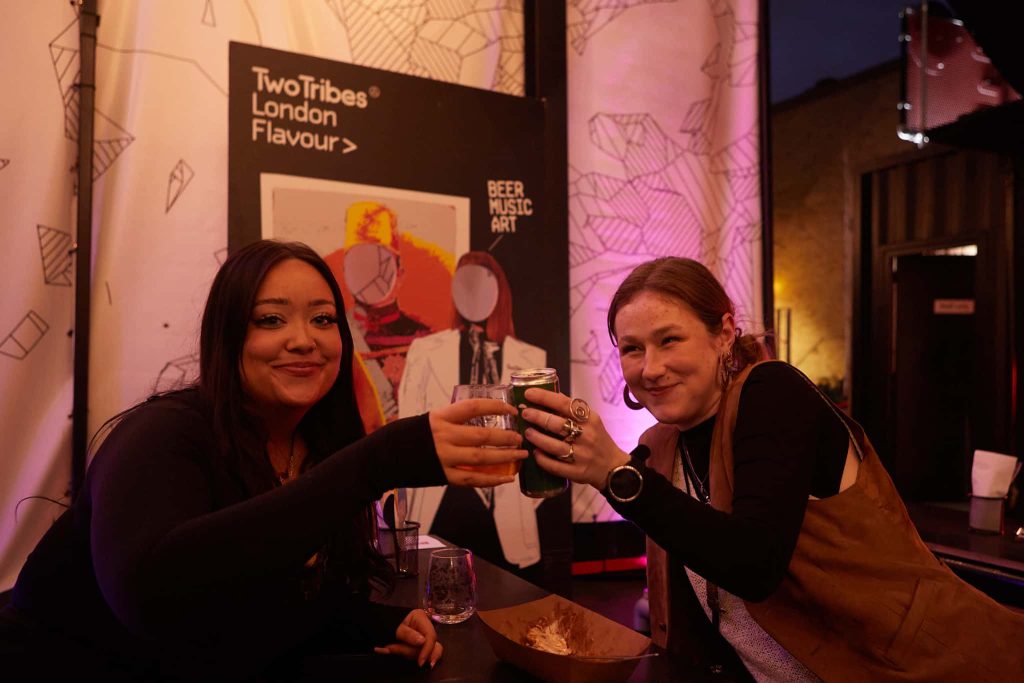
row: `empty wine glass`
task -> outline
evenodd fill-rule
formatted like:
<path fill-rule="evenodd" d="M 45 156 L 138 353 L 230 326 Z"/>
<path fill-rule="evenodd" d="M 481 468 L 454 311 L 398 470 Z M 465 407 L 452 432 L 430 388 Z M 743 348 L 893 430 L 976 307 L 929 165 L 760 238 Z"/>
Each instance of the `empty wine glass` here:
<path fill-rule="evenodd" d="M 472 616 L 476 609 L 476 578 L 473 566 L 473 555 L 471 551 L 459 548 L 446 548 L 431 552 L 430 562 L 426 586 L 425 609 L 434 621 L 445 624 L 453 624 L 462 622 Z"/>

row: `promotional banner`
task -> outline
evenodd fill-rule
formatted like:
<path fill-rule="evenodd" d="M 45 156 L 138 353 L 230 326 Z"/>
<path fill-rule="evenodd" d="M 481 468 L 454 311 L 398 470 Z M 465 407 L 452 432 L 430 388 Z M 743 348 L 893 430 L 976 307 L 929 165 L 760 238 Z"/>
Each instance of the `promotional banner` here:
<path fill-rule="evenodd" d="M 367 431 L 398 418 L 420 414 L 451 402 L 453 386 L 460 383 L 507 383 L 514 370 L 551 366 L 568 379 L 568 238 L 564 227 L 545 220 L 542 202 L 544 109 L 540 101 L 234 42 L 230 47 L 229 156 L 229 248 L 264 237 L 306 242 L 326 258 L 341 286 L 356 348 L 356 388 Z M 409 491 L 409 516 L 428 530 L 497 562 L 521 568 L 536 564 L 542 555 L 538 519 L 561 508 L 564 515 L 548 521 L 568 527 L 568 501 L 539 505 L 513 486 L 471 490 L 438 488 Z"/>

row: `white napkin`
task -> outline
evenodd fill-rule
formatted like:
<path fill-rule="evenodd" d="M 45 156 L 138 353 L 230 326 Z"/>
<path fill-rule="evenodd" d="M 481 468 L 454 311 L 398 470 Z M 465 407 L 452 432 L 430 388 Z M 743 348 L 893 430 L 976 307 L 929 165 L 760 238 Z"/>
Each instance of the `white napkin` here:
<path fill-rule="evenodd" d="M 991 498 L 1002 498 L 1006 496 L 1010 485 L 1021 468 L 1021 463 L 1014 456 L 981 450 L 975 450 L 972 471 L 972 495 Z"/>

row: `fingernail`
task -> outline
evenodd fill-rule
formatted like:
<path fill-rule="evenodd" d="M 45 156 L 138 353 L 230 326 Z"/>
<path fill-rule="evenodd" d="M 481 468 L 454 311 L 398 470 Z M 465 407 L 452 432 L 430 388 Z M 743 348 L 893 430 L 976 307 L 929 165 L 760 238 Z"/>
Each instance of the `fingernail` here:
<path fill-rule="evenodd" d="M 425 637 L 421 634 L 416 634 L 415 640 L 415 644 L 423 644 L 425 641 Z"/>

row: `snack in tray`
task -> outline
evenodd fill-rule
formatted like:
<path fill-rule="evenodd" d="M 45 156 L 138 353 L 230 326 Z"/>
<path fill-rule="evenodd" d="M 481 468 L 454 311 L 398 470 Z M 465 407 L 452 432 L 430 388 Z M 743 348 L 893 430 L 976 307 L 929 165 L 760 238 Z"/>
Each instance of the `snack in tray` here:
<path fill-rule="evenodd" d="M 552 616 L 541 617 L 529 626 L 522 639 L 522 644 L 535 649 L 558 655 L 587 655 L 591 643 L 587 636 L 581 613 L 558 606 Z"/>

